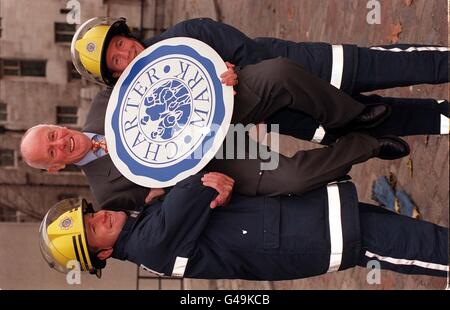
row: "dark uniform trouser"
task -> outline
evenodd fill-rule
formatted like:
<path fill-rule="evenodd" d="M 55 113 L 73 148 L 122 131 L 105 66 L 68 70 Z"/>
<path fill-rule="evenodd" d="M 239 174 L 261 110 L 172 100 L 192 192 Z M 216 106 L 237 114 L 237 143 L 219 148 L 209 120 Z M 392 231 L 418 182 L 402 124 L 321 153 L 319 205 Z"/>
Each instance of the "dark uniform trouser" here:
<path fill-rule="evenodd" d="M 359 93 L 380 89 L 421 84 L 436 84 L 449 82 L 449 51 L 448 47 L 400 44 L 398 45 L 376 46 L 368 48 L 362 47 L 356 47 L 357 60 L 355 65 L 350 58 L 345 57 L 346 49 L 340 57 L 329 57 L 330 53 L 314 53 L 315 66 L 304 64 L 312 74 L 319 76 L 328 81 L 338 88 L 347 85 L 342 90 L 360 99 L 365 97 Z M 384 124 L 371 132 L 377 136 L 389 134 L 401 136 L 423 134 L 440 134 L 440 115 L 448 116 L 448 102 L 440 106 L 447 112 L 440 112 L 434 107 L 437 101 L 420 99 L 386 98 L 378 97 L 380 102 L 391 104 L 393 108 L 393 116 Z M 280 133 L 290 135 L 305 140 L 328 144 L 336 139 L 336 134 L 324 133 L 317 122 L 306 115 L 293 110 L 282 110 L 266 120 L 267 124 L 280 124 Z M 327 77 L 323 76 L 323 65 L 331 63 L 332 76 Z M 331 77 L 337 74 L 337 78 L 353 78 L 352 81 L 346 80 L 336 85 Z M 374 103 L 372 99 L 376 97 L 369 96 L 367 100 L 361 99 L 362 103 Z M 343 73 L 354 69 L 354 73 L 344 75 Z M 312 44 L 318 48 L 325 49 L 320 44 Z M 421 106 L 412 106 L 418 102 Z"/>
<path fill-rule="evenodd" d="M 388 104 L 392 109 L 391 115 L 380 125 L 367 131 L 371 135 L 375 137 L 380 137 L 388 135 L 404 136 L 415 135 L 425 135 L 444 134 L 449 132 L 442 132 L 444 127 L 442 121 L 445 121 L 448 125 L 449 107 L 449 102 L 444 100 L 409 98 L 397 98 L 383 97 L 376 95 L 364 96 L 366 95 L 358 95 L 353 98 L 364 104 L 383 103 Z M 311 141 L 315 135 L 320 129 L 320 124 L 307 114 L 290 109 L 283 109 L 274 114 L 266 120 L 269 131 L 272 124 L 278 124 L 279 128 L 279 133 L 292 136 L 299 139 Z M 336 140 L 340 134 L 347 134 L 346 130 L 338 134 L 331 131 L 324 130 L 322 137 L 315 142 L 327 145 Z"/>
<path fill-rule="evenodd" d="M 380 264 L 382 269 L 387 269 L 402 273 L 413 274 L 421 274 L 439 276 L 446 276 L 448 272 L 448 228 L 443 227 L 424 221 L 415 219 L 397 214 L 382 208 L 367 204 L 361 203 L 359 205 L 360 227 L 362 239 L 362 250 L 358 264 L 359 266 L 366 267 L 369 260 L 377 260 Z"/>
<path fill-rule="evenodd" d="M 448 48 L 436 46 L 413 45 L 405 44 L 400 44 L 396 45 L 378 46 L 368 48 L 358 47 L 358 60 L 357 71 L 352 92 L 352 94 L 382 89 L 420 84 L 436 84 L 449 82 L 448 60 L 449 54 Z"/>
<path fill-rule="evenodd" d="M 383 97 L 376 95 L 365 96 L 360 95 L 354 98 L 363 103 L 369 104 L 379 102 L 386 103 L 392 107 L 392 111 L 390 117 L 383 123 L 379 126 L 369 130 L 370 134 L 376 137 L 387 135 L 407 136 L 410 135 L 425 135 L 444 134 L 441 130 L 443 117 L 449 118 L 449 104 L 447 100 L 422 99 L 416 98 L 397 98 Z"/>
<path fill-rule="evenodd" d="M 402 44 L 367 47 L 359 47 L 351 44 L 337 45 L 314 42 L 302 42 L 298 43 L 274 38 L 254 38 L 266 50 L 272 52 L 272 57 L 280 56 L 293 59 L 303 66 L 311 73 L 350 95 L 381 89 L 422 84 L 436 84 L 449 82 L 448 67 L 449 48 L 441 46 L 429 46 L 414 44 Z"/>

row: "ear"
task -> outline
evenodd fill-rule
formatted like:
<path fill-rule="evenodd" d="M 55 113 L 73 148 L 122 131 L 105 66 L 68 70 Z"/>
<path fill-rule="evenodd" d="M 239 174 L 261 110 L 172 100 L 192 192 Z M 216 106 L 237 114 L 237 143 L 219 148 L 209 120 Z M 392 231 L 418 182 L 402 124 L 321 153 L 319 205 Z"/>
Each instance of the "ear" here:
<path fill-rule="evenodd" d="M 65 168 L 66 165 L 65 164 L 61 164 L 59 165 L 55 165 L 51 167 L 50 167 L 46 170 L 51 173 L 54 173 L 60 170 Z"/>
<path fill-rule="evenodd" d="M 113 248 L 108 248 L 110 249 L 105 249 L 100 251 L 97 255 L 97 257 L 101 260 L 105 260 L 111 256 L 113 251 Z"/>
<path fill-rule="evenodd" d="M 121 74 L 122 73 L 117 72 L 113 72 L 112 75 L 114 78 L 119 78 Z"/>

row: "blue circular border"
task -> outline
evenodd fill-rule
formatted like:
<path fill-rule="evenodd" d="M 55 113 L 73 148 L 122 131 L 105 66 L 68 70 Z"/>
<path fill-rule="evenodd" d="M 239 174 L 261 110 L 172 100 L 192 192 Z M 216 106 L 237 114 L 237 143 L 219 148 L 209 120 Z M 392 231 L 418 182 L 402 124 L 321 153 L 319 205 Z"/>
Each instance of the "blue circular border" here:
<path fill-rule="evenodd" d="M 215 124 L 218 125 L 222 124 L 225 114 L 225 106 L 223 98 L 222 84 L 218 78 L 214 65 L 208 58 L 202 56 L 189 46 L 183 45 L 178 45 L 174 46 L 163 46 L 158 48 L 154 51 L 136 62 L 122 84 L 119 91 L 118 101 L 112 116 L 112 128 L 115 134 L 116 152 L 121 161 L 123 161 L 134 175 L 147 177 L 164 182 L 171 180 L 179 174 L 193 168 L 200 162 L 202 158 L 197 159 L 189 157 L 174 165 L 160 168 L 150 167 L 140 164 L 131 157 L 126 150 L 120 138 L 119 117 L 120 112 L 124 95 L 127 91 L 132 81 L 141 70 L 150 63 L 159 58 L 172 54 L 182 54 L 192 57 L 202 64 L 210 75 L 216 95 L 215 112 L 211 125 Z M 203 149 L 202 155 L 207 153 L 214 143 L 207 143 L 216 136 L 215 132 L 211 131 L 210 135 L 204 137 L 202 143 L 190 154 L 195 154 Z"/>

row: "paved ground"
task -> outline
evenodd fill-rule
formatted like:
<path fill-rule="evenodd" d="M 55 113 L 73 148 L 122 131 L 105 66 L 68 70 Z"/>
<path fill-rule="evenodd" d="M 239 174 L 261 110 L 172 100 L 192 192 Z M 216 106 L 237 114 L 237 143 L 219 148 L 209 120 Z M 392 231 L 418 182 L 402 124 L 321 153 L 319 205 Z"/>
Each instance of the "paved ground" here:
<path fill-rule="evenodd" d="M 406 0 L 381 1 L 382 16 L 380 25 L 370 25 L 366 23 L 367 1 L 357 0 L 340 1 L 336 0 L 250 0 L 216 1 L 218 12 L 214 6 L 214 1 L 204 0 L 173 0 L 173 22 L 193 17 L 209 16 L 233 25 L 250 36 L 273 36 L 296 41 L 321 41 L 335 43 L 354 43 L 365 46 L 379 44 L 389 44 L 394 37 L 393 24 L 400 22 L 402 30 L 399 36 L 399 43 L 414 43 L 447 45 L 448 40 L 447 7 L 447 0 L 414 0 L 409 7 Z M 419 136 L 406 138 L 412 149 L 410 157 L 395 161 L 372 160 L 353 168 L 351 174 L 358 187 L 360 199 L 371 202 L 371 183 L 379 176 L 392 173 L 397 176 L 399 186 L 405 189 L 420 208 L 420 213 L 424 219 L 448 227 L 449 177 L 449 151 L 448 136 Z M 187 288 L 266 289 L 274 288 L 279 289 L 439 289 L 445 287 L 446 280 L 432 277 L 404 276 L 389 272 L 383 272 L 380 285 L 367 285 L 366 280 L 366 269 L 356 268 L 351 270 L 303 280 L 273 282 L 184 280 Z M 430 97 L 440 99 L 448 99 L 448 85 L 434 86 L 420 86 L 402 89 L 394 89 L 379 93 L 394 97 Z M 310 147 L 304 143 L 290 140 L 284 145 L 283 152 L 291 155 L 296 149 Z M 412 171 L 407 167 L 410 159 L 412 164 Z"/>

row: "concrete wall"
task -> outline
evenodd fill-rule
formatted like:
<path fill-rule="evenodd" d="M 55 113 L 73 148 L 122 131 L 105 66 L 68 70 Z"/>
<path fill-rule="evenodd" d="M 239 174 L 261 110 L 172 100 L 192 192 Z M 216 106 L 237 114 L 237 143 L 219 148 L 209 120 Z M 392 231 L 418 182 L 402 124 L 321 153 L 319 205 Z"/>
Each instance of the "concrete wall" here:
<path fill-rule="evenodd" d="M 69 43 L 55 43 L 54 22 L 66 23 L 66 14 L 59 11 L 66 8 L 67 0 L 42 0 L 38 1 L 20 0 L 0 0 L 0 15 L 2 19 L 2 34 L 0 38 L 0 58 L 46 60 L 46 77 L 8 76 L 0 77 L 0 101 L 7 104 L 7 121 L 0 121 L 0 125 L 16 132 L 9 132 L 0 136 L 1 148 L 11 149 L 15 151 L 15 165 L 11 167 L 0 167 L 0 206 L 7 206 L 37 215 L 45 213 L 46 209 L 56 202 L 59 195 L 64 193 L 77 194 L 93 202 L 93 197 L 88 189 L 86 181 L 82 173 L 68 173 L 50 174 L 30 168 L 21 159 L 19 149 L 20 139 L 25 130 L 39 123 L 57 124 L 56 106 L 78 106 L 78 123 L 68 127 L 80 129 L 84 123 L 92 99 L 101 87 L 84 80 L 68 80 L 68 64 L 71 60 Z M 146 29 L 152 28 L 155 16 L 155 0 L 145 0 L 143 13 L 141 17 L 141 1 L 109 0 L 80 0 L 81 23 L 94 16 L 126 17 L 130 27 L 138 28 L 142 25 Z M 151 31 L 146 31 L 145 36 L 152 36 Z M 167 11 L 170 6 L 165 6 Z"/>
<path fill-rule="evenodd" d="M 6 123 L 9 128 L 27 128 L 38 123 L 56 123 L 56 105 L 63 105 L 75 106 L 79 107 L 79 115 L 78 128 L 82 125 L 88 109 L 86 103 L 81 100 L 80 93 L 81 89 L 90 86 L 80 80 L 69 81 L 67 63 L 71 62 L 69 43 L 55 43 L 54 22 L 66 23 L 66 15 L 59 11 L 66 7 L 66 1 L 60 0 L 32 1 L 19 0 L 2 0 L 1 5 L 2 26 L 3 30 L 0 42 L 0 58 L 46 60 L 46 77 L 17 77 L 5 76 L 0 79 L 0 99 L 8 104 L 8 119 Z M 102 0 L 87 0 L 82 3 L 81 14 L 82 20 L 100 15 L 105 15 L 105 7 Z"/>

